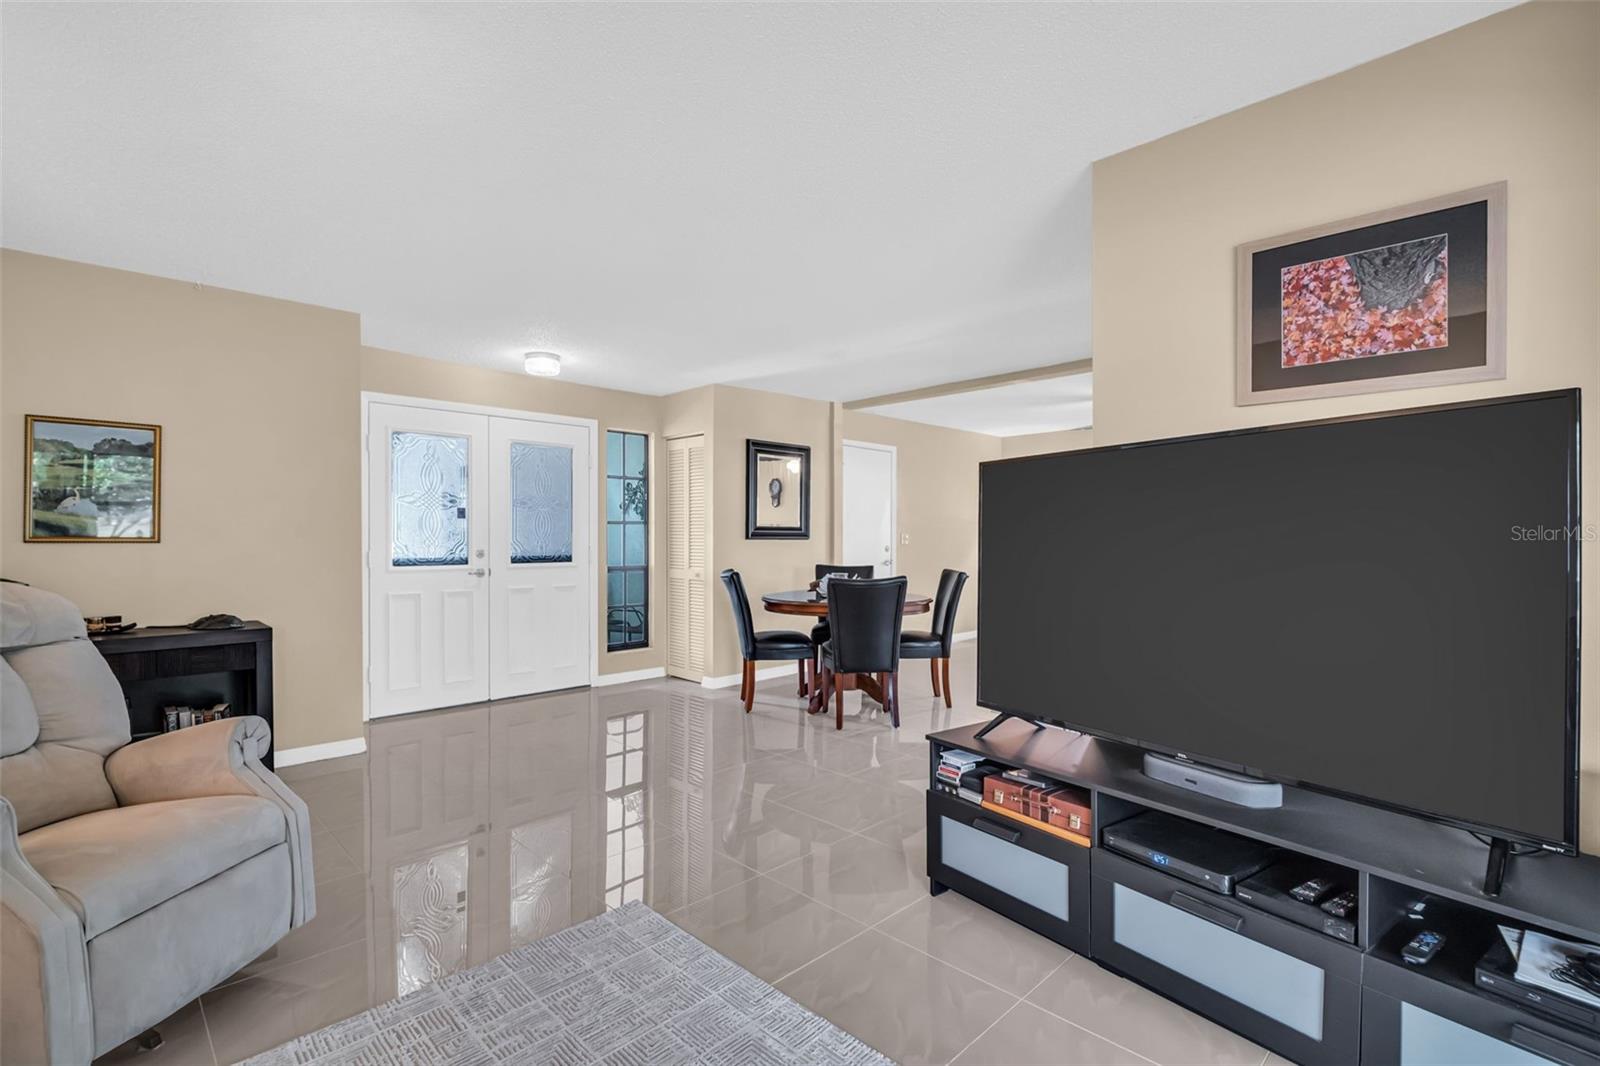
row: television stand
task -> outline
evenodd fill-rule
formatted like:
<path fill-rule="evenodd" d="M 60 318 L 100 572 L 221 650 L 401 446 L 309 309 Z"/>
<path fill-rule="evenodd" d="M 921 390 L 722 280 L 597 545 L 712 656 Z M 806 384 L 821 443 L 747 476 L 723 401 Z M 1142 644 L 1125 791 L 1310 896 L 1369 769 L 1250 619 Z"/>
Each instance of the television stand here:
<path fill-rule="evenodd" d="M 1036 730 L 1045 729 L 1045 724 L 1031 717 L 1004 712 L 1000 712 L 977 732 L 975 737 L 979 739 L 984 737 L 1008 719 L 1014 719 L 1030 723 Z"/>

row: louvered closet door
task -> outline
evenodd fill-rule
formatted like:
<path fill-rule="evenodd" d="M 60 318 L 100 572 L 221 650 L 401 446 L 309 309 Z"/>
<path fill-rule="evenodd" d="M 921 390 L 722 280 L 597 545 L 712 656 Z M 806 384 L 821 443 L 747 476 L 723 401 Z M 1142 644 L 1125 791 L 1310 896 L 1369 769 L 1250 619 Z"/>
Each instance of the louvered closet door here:
<path fill-rule="evenodd" d="M 707 627 L 707 580 L 706 455 L 703 435 L 668 440 L 668 609 L 669 613 L 668 670 L 669 675 L 700 682 L 706 671 Z"/>

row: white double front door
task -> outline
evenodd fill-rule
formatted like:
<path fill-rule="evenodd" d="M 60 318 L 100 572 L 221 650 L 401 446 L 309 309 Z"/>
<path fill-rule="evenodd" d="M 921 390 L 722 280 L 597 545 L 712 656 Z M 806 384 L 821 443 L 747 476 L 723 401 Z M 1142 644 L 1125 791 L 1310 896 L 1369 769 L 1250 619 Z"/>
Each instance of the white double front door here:
<path fill-rule="evenodd" d="M 590 684 L 595 589 L 592 566 L 593 477 L 590 426 L 374 402 L 368 405 L 368 677 L 370 714 L 375 717 Z"/>

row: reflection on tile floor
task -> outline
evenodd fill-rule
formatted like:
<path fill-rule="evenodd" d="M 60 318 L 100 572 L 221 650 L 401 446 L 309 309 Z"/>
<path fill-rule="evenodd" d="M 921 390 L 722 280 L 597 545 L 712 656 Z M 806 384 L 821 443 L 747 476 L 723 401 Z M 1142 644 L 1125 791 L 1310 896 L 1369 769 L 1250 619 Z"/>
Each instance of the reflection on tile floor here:
<path fill-rule="evenodd" d="M 249 966 L 160 1025 L 167 1044 L 152 1054 L 121 1047 L 100 1061 L 166 1066 L 229 1064 L 637 898 L 818 1013 L 902 1063 L 1262 1063 L 1265 1051 L 953 893 L 927 896 L 922 794 L 927 772 L 926 733 L 986 719 L 974 705 L 972 645 L 966 644 L 952 662 L 956 707 L 934 700 L 925 672 L 906 671 L 899 731 L 868 701 L 836 733 L 830 716 L 806 717 L 787 677 L 762 684 L 753 714 L 743 714 L 734 689 L 711 692 L 682 682 L 647 682 L 400 717 L 371 723 L 367 755 L 290 768 L 282 774 L 312 811 L 319 914 Z"/>

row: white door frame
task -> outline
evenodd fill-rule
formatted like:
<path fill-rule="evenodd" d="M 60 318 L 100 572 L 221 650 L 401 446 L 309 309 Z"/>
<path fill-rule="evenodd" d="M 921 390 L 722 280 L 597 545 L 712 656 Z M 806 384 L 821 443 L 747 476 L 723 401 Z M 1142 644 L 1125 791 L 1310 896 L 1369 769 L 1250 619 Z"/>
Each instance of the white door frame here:
<path fill-rule="evenodd" d="M 369 409 L 374 403 L 586 427 L 589 445 L 589 466 L 586 473 L 592 485 L 597 484 L 596 467 L 598 460 L 598 420 L 541 413 L 524 410 L 383 393 L 364 390 L 360 393 L 361 535 L 362 654 L 363 658 L 362 721 L 371 721 L 370 694 L 370 591 L 369 587 L 370 519 L 370 458 L 368 453 Z M 597 568 L 602 546 L 602 524 L 590 514 L 591 533 L 587 580 L 592 607 L 598 603 L 599 591 Z M 599 648 L 595 635 L 597 623 L 592 609 L 587 637 L 589 652 L 591 686 L 599 675 Z"/>
<path fill-rule="evenodd" d="M 898 573 L 899 532 L 898 527 L 898 459 L 897 446 L 860 440 L 842 439 L 841 448 L 855 447 L 884 452 L 890 456 L 890 563 L 890 576 Z M 839 498 L 843 502 L 844 454 L 841 450 L 839 470 L 841 489 Z M 840 535 L 842 540 L 845 517 L 841 511 L 840 524 Z"/>

